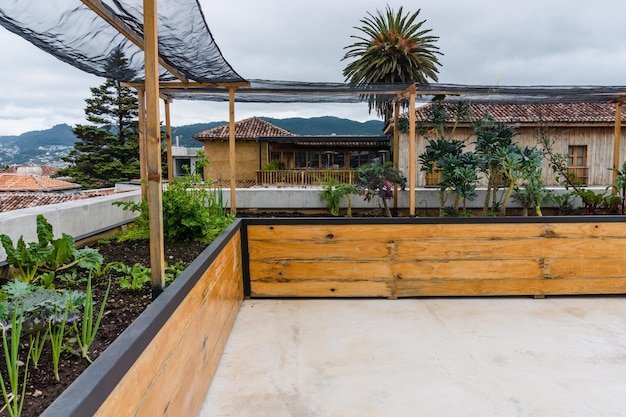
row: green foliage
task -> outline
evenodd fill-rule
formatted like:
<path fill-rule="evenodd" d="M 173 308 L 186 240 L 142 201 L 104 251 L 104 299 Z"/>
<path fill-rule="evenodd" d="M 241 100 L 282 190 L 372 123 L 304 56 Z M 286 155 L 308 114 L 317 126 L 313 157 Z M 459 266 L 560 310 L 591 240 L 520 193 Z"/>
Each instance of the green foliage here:
<path fill-rule="evenodd" d="M 107 73 L 110 77 L 100 87 L 91 88 L 92 97 L 86 100 L 85 115 L 90 125 L 78 125 L 72 130 L 78 140 L 74 145 L 74 149 L 63 159 L 70 166 L 59 171 L 59 175 L 71 177 L 85 188 L 97 188 L 113 186 L 117 182 L 139 177 L 139 149 L 137 116 L 138 112 L 138 103 L 136 93 L 133 89 L 121 85 L 119 76 L 130 71 L 127 59 L 119 48 L 112 52 L 106 65 Z"/>
<path fill-rule="evenodd" d="M 123 289 L 131 291 L 139 291 L 144 288 L 146 284 L 150 283 L 151 279 L 151 269 L 142 265 L 137 263 L 132 266 L 127 265 L 120 262 L 110 264 L 112 269 L 121 274 L 121 275 L 118 279 L 119 286 Z"/>
<path fill-rule="evenodd" d="M 343 49 L 347 50 L 342 60 L 353 59 L 342 71 L 346 81 L 354 85 L 361 85 L 373 83 L 428 83 L 429 78 L 437 82 L 439 61 L 437 56 L 442 54 L 436 44 L 438 37 L 430 34 L 431 29 L 423 29 L 424 21 L 417 21 L 420 11 L 404 14 L 402 6 L 395 12 L 388 5 L 385 12 L 377 10 L 375 14 L 370 13 L 361 20 L 363 27 L 354 27 L 359 31 L 359 35 L 351 35 L 357 41 Z M 367 100 L 370 111 L 374 108 L 387 121 L 391 120 L 393 109 L 388 96 L 370 95 Z"/>
<path fill-rule="evenodd" d="M 611 170 L 616 172 L 615 181 L 610 188 L 614 191 L 616 200 L 615 203 L 618 208 L 618 214 L 624 215 L 626 211 L 625 209 L 626 203 L 626 163 L 625 161 L 621 169 L 617 169 L 609 168 Z"/>
<path fill-rule="evenodd" d="M 496 152 L 496 156 L 499 161 L 499 165 L 507 186 L 500 211 L 500 215 L 506 215 L 507 204 L 515 188 L 520 182 L 526 184 L 531 180 L 538 181 L 541 177 L 541 165 L 543 153 L 533 148 L 525 147 L 523 148 L 516 144 L 512 144 L 505 148 L 499 148 Z"/>
<path fill-rule="evenodd" d="M 263 170 L 284 170 L 286 166 L 283 160 L 274 159 L 269 162 L 263 165 Z"/>
<path fill-rule="evenodd" d="M 351 218 L 351 202 L 350 195 L 358 193 L 357 188 L 349 184 L 340 184 L 335 178 L 331 178 L 319 194 L 321 199 L 326 202 L 326 205 L 332 216 L 339 216 L 340 206 L 341 201 L 345 196 L 348 200 L 348 209 L 347 216 Z"/>
<path fill-rule="evenodd" d="M 459 209 L 462 202 L 463 207 L 463 215 L 467 215 L 466 200 L 474 201 L 477 197 L 476 188 L 476 184 L 478 180 L 477 170 L 483 160 L 473 152 L 466 152 L 457 155 L 451 154 L 445 156 L 439 160 L 437 164 L 441 172 L 441 177 L 439 189 L 447 193 L 451 193 L 455 196 L 452 214 L 455 216 L 460 216 Z"/>
<path fill-rule="evenodd" d="M 234 220 L 234 216 L 225 212 L 221 189 L 198 185 L 198 178 L 192 175 L 175 178 L 162 193 L 164 239 L 169 242 L 179 242 L 190 241 L 209 242 L 215 239 Z M 139 216 L 135 222 L 137 227 L 129 233 L 134 237 L 149 238 L 149 219 L 148 204 L 145 200 L 140 203 L 128 202 L 116 202 L 115 205 L 122 206 L 124 210 L 139 212 Z"/>
<path fill-rule="evenodd" d="M 86 292 L 80 330 L 76 322 L 74 322 L 74 329 L 76 333 L 76 340 L 80 349 L 82 357 L 87 359 L 90 363 L 92 362 L 88 355 L 89 348 L 94 341 L 103 316 L 109 294 L 111 284 L 111 280 L 109 280 L 107 288 L 102 300 L 100 308 L 94 318 L 94 304 L 91 282 L 91 277 L 88 278 Z"/>
<path fill-rule="evenodd" d="M 22 362 L 19 358 L 20 343 L 23 330 L 22 309 L 16 305 L 13 310 L 9 324 L 0 323 L 4 359 L 6 366 L 8 381 L 5 381 L 0 372 L 0 386 L 7 409 L 11 417 L 17 417 L 21 415 L 25 398 L 29 364 L 31 353 L 29 350 L 24 367 L 23 376 L 20 389 L 19 375 Z M 10 329 L 11 334 L 9 338 L 7 334 Z M 29 349 L 32 350 L 32 344 Z"/>
<path fill-rule="evenodd" d="M 47 333 L 43 330 L 39 330 L 29 335 L 30 357 L 32 361 L 34 369 L 37 369 L 40 358 L 47 339 Z"/>
<path fill-rule="evenodd" d="M 87 247 L 80 249 L 75 248 L 74 238 L 64 233 L 61 238 L 54 239 L 53 229 L 42 214 L 36 217 L 38 241 L 26 244 L 21 235 L 15 247 L 9 235 L 0 235 L 0 240 L 7 254 L 7 263 L 17 269 L 17 276 L 20 280 L 31 283 L 41 282 L 51 287 L 55 274 L 59 271 L 75 266 L 88 270 L 102 263 L 103 259 L 97 250 Z M 40 275 L 40 271 L 48 274 Z"/>
<path fill-rule="evenodd" d="M 165 280 L 168 284 L 172 282 L 186 269 L 187 265 L 181 261 L 171 264 L 165 263 L 164 267 L 165 271 Z"/>
<path fill-rule="evenodd" d="M 363 194 L 365 201 L 371 201 L 372 197 L 378 196 L 383 204 L 383 210 L 386 216 L 391 217 L 391 212 L 388 206 L 387 200 L 393 198 L 394 186 L 396 185 L 405 190 L 407 180 L 399 170 L 394 170 L 392 162 L 385 162 L 384 164 L 376 163 L 367 164 L 357 168 L 356 186 L 359 192 Z"/>
<path fill-rule="evenodd" d="M 48 336 L 51 344 L 52 360 L 55 380 L 60 382 L 59 367 L 60 357 L 63 349 L 64 343 L 65 328 L 66 326 L 69 309 L 68 307 L 62 311 L 61 319 L 56 321 L 50 320 L 48 323 Z"/>

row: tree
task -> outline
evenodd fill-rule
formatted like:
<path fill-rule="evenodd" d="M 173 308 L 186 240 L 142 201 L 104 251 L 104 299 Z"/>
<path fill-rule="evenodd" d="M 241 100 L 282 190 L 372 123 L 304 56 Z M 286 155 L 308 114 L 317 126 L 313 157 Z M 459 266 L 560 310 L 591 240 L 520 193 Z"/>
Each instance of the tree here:
<path fill-rule="evenodd" d="M 437 82 L 438 67 L 441 65 L 437 55 L 443 55 L 435 44 L 439 37 L 430 35 L 431 30 L 422 27 L 426 21 L 417 21 L 420 10 L 412 14 L 408 13 L 404 14 L 401 6 L 396 13 L 388 5 L 385 14 L 378 9 L 375 14 L 370 13 L 360 21 L 363 27 L 353 27 L 362 34 L 350 36 L 358 41 L 346 47 L 347 51 L 342 60 L 357 58 L 344 68 L 343 74 L 347 82 L 357 86 L 375 83 L 428 83 L 429 78 Z M 376 109 L 378 115 L 384 117 L 385 122 L 391 121 L 393 114 L 393 108 L 388 96 L 370 95 L 368 99 L 369 110 Z"/>
<path fill-rule="evenodd" d="M 87 188 L 109 187 L 120 181 L 139 177 L 138 103 L 135 91 L 130 88 L 122 86 L 120 80 L 134 78 L 121 49 L 116 49 L 108 59 L 106 70 L 110 77 L 102 85 L 90 89 L 93 96 L 86 99 L 85 115 L 90 125 L 78 125 L 73 128 L 73 132 L 79 140 L 74 144 L 74 148 L 63 160 L 69 163 L 69 167 L 59 171 L 59 175 L 73 177 L 75 181 Z"/>

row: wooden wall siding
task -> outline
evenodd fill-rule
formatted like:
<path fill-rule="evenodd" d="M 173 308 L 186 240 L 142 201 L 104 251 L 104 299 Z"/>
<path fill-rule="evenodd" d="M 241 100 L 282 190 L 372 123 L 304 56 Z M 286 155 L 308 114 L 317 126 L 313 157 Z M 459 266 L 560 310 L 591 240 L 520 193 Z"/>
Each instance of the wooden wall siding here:
<path fill-rule="evenodd" d="M 574 223 L 371 224 L 248 225 L 249 265 L 252 297 L 383 297 L 436 296 L 597 294 L 626 293 L 626 266 L 623 261 L 626 253 L 626 223 L 583 222 Z"/>
<path fill-rule="evenodd" d="M 237 232 L 176 310 L 138 360 L 98 411 L 96 416 L 189 416 L 198 414 L 243 298 L 240 233 Z"/>
<path fill-rule="evenodd" d="M 588 186 L 606 186 L 612 183 L 612 172 L 608 169 L 613 167 L 613 147 L 614 131 L 612 127 L 571 126 L 573 127 L 554 127 L 554 137 L 558 138 L 554 146 L 556 152 L 567 155 L 569 146 L 580 145 L 588 145 L 587 156 L 588 175 L 589 179 Z M 523 146 L 537 146 L 536 129 L 531 127 L 518 127 L 514 141 Z M 409 171 L 408 150 L 408 134 L 401 134 L 400 138 L 399 169 L 407 176 Z M 547 161 L 544 160 L 542 172 L 545 186 L 554 186 L 559 185 Z M 426 186 L 426 173 L 420 170 L 421 166 L 417 161 L 416 183 L 418 187 Z M 416 139 L 416 157 L 423 153 L 427 143 L 421 136 Z M 469 129 L 462 127 L 456 129 L 455 138 L 460 139 L 466 139 L 469 133 Z M 622 135 L 621 145 L 622 153 L 620 160 L 620 168 L 624 161 L 623 151 L 626 147 L 626 137 Z M 467 141 L 466 150 L 473 150 L 475 138 L 471 137 Z M 478 185 L 482 187 L 486 186 L 484 179 Z"/>

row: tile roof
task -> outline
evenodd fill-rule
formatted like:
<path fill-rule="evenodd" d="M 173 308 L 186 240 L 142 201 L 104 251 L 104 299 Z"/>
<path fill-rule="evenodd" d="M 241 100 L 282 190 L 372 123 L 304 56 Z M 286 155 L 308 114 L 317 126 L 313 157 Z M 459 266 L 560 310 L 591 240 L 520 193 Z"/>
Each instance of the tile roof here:
<path fill-rule="evenodd" d="M 471 121 L 477 121 L 487 110 L 498 122 L 513 123 L 536 123 L 541 120 L 548 123 L 607 124 L 615 124 L 615 104 L 611 103 L 539 103 L 517 104 L 493 104 L 470 104 L 471 112 Z M 426 105 L 415 110 L 418 121 L 427 119 Z M 622 118 L 626 121 L 626 107 L 622 113 Z M 409 117 L 405 113 L 404 117 Z"/>
<path fill-rule="evenodd" d="M 255 140 L 262 136 L 296 136 L 292 133 L 257 117 L 251 117 L 235 123 L 235 136 L 237 140 Z M 225 124 L 199 133 L 194 136 L 195 139 L 200 141 L 221 139 L 219 140 L 227 140 L 229 137 L 229 124 Z"/>
<path fill-rule="evenodd" d="M 21 209 L 60 203 L 76 200 L 108 195 L 114 193 L 115 189 L 109 189 L 105 190 L 95 190 L 78 193 L 59 193 L 49 192 L 45 193 L 41 192 L 30 193 L 8 192 L 0 193 L 0 212 L 4 212 Z"/>
<path fill-rule="evenodd" d="M 34 174 L 25 175 L 19 174 L 0 173 L 0 191 L 4 192 L 13 191 L 56 191 L 80 188 L 80 185 Z"/>

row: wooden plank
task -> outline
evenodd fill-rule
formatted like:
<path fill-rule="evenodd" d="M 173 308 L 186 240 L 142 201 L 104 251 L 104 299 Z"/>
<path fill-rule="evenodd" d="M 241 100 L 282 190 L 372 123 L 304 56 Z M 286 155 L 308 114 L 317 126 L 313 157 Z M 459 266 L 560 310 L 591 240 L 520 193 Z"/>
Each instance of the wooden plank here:
<path fill-rule="evenodd" d="M 349 240 L 373 239 L 387 241 L 393 241 L 403 239 L 429 239 L 433 238 L 442 239 L 461 239 L 465 238 L 478 239 L 500 239 L 518 237 L 540 237 L 546 235 L 546 230 L 543 224 L 539 223 L 535 224 L 527 224 L 415 224 L 391 225 L 372 224 L 346 225 L 248 225 L 248 237 L 250 242 L 258 240 L 301 240 L 308 241 Z"/>
<path fill-rule="evenodd" d="M 626 237 L 626 222 L 596 223 L 590 222 L 588 223 L 551 223 L 545 226 L 547 227 L 549 237 L 601 237 L 605 238 L 614 237 L 618 237 L 622 238 Z"/>
<path fill-rule="evenodd" d="M 461 281 L 477 279 L 526 279 L 531 278 L 542 279 L 544 275 L 543 263 L 536 260 L 500 260 L 496 261 L 474 260 L 446 260 L 439 261 L 416 261 L 410 262 L 404 261 L 394 263 L 392 267 L 393 274 L 403 281 L 413 280 L 422 281 L 435 279 L 440 280 L 457 280 Z"/>
<path fill-rule="evenodd" d="M 485 259 L 489 260 L 506 259 L 559 258 L 620 258 L 626 251 L 626 239 L 614 238 L 594 238 L 538 239 L 500 240 L 489 241 L 485 240 L 460 240 L 400 241 L 396 243 L 398 259 Z"/>
<path fill-rule="evenodd" d="M 379 261 L 361 262 L 347 261 L 337 261 L 333 262 L 324 260 L 305 261 L 289 260 L 290 261 L 250 262 L 250 275 L 251 281 L 273 280 L 282 281 L 304 279 L 331 280 L 375 280 L 386 279 L 392 276 L 391 265 L 389 262 Z"/>
<path fill-rule="evenodd" d="M 526 295 L 543 294 L 543 287 L 541 281 L 537 279 L 501 280 L 478 280 L 452 281 L 432 281 L 398 280 L 395 295 L 399 297 L 430 296 L 476 296 L 505 295 Z"/>
<path fill-rule="evenodd" d="M 393 291 L 391 283 L 387 282 L 373 281 L 355 281 L 351 282 L 341 281 L 295 281 L 283 283 L 267 283 L 258 281 L 251 283 L 251 295 L 254 297 L 359 297 L 386 297 L 391 296 Z"/>
<path fill-rule="evenodd" d="M 394 250 L 393 245 L 384 241 L 372 240 L 367 241 L 344 241 L 343 242 L 333 241 L 322 243 L 299 241 L 292 242 L 276 241 L 253 241 L 249 242 L 249 256 L 251 261 L 268 260 L 293 259 L 307 260 L 330 259 L 350 259 L 354 260 L 381 259 L 389 257 Z"/>
<path fill-rule="evenodd" d="M 172 351 L 167 360 L 160 364 L 161 370 L 148 391 L 135 415 L 137 417 L 150 417 L 155 416 L 178 415 L 184 404 L 178 404 L 175 399 L 181 400 L 185 398 L 175 394 L 181 390 L 204 396 L 206 391 L 197 391 L 202 385 L 196 387 L 195 383 L 199 382 L 198 375 L 206 365 L 203 360 L 208 348 L 209 357 L 213 352 L 214 346 L 219 343 L 221 334 L 233 305 L 239 303 L 237 297 L 243 294 L 240 283 L 221 275 L 218 280 L 219 285 L 215 286 L 212 291 L 200 304 L 196 305 L 196 313 L 190 322 L 190 326 L 182 333 L 179 343 Z"/>
<path fill-rule="evenodd" d="M 456 281 L 398 281 L 395 295 L 399 297 L 430 296 L 490 296 L 495 295 L 499 296 L 512 295 L 563 295 L 586 294 L 621 294 L 626 293 L 626 279 L 532 279 L 526 280 L 519 280 L 478 280 Z"/>
<path fill-rule="evenodd" d="M 196 314 L 199 303 L 214 293 L 214 289 L 220 282 L 219 277 L 232 275 L 231 281 L 241 283 L 241 277 L 240 266 L 237 274 L 233 274 L 233 263 L 240 265 L 241 259 L 237 254 L 239 249 L 239 239 L 235 236 L 225 247 L 221 254 L 214 261 L 191 291 L 172 315 L 125 376 L 118 384 L 105 403 L 98 411 L 96 415 L 101 416 L 121 416 L 128 415 L 141 402 L 148 392 L 155 377 L 161 370 L 161 366 L 166 363 L 189 325 Z"/>
<path fill-rule="evenodd" d="M 546 274 L 551 277 L 574 278 L 583 278 L 587 277 L 594 278 L 626 278 L 626 265 L 623 258 L 608 259 L 591 261 L 588 259 L 549 259 L 545 261 Z"/>

